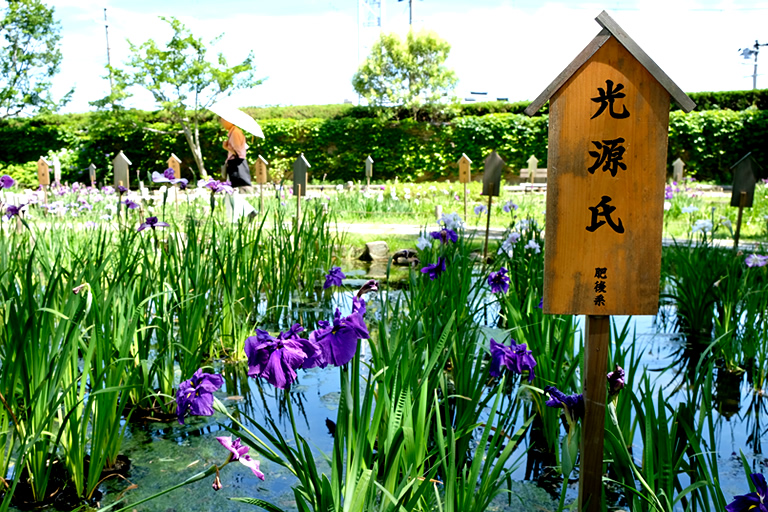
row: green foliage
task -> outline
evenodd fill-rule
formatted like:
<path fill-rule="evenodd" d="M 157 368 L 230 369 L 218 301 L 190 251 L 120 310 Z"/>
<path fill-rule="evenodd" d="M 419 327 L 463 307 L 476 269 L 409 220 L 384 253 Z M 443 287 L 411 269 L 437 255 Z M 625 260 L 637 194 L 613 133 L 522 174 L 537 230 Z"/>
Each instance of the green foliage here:
<path fill-rule="evenodd" d="M 37 179 L 37 166 L 36 162 L 28 162 L 24 164 L 12 164 L 4 165 L 0 164 L 0 174 L 8 174 L 22 187 L 36 188 L 38 186 Z"/>
<path fill-rule="evenodd" d="M 370 55 L 353 76 L 352 84 L 356 92 L 364 97 L 372 106 L 401 105 L 412 109 L 424 104 L 436 103 L 451 92 L 457 83 L 456 73 L 445 67 L 444 63 L 450 51 L 450 45 L 432 32 L 424 31 L 417 33 L 409 31 L 405 43 L 395 34 L 382 34 L 379 40 L 373 45 Z"/>
<path fill-rule="evenodd" d="M 739 111 L 754 108 L 758 110 L 768 110 L 768 89 L 763 89 L 759 90 L 729 91 L 688 93 L 688 95 L 696 104 L 696 111 L 727 109 Z M 673 99 L 672 106 L 672 110 L 679 110 L 680 108 Z"/>
<path fill-rule="evenodd" d="M 229 67 L 223 54 L 219 53 L 214 64 L 207 57 L 207 48 L 202 39 L 194 37 L 184 24 L 175 18 L 160 17 L 173 29 L 173 36 L 166 45 L 158 45 L 152 38 L 139 45 L 129 43 L 132 55 L 127 64 L 132 71 L 110 69 L 116 84 L 109 97 L 95 103 L 103 107 L 111 105 L 115 109 L 120 100 L 128 96 L 127 88 L 139 86 L 150 92 L 164 113 L 168 114 L 173 126 L 180 126 L 189 146 L 198 169 L 202 176 L 206 174 L 202 156 L 199 125 L 204 116 L 203 112 L 215 102 L 219 96 L 230 94 L 233 90 L 256 86 L 262 81 L 254 79 L 252 53 L 240 64 Z"/>
<path fill-rule="evenodd" d="M 0 38 L 5 42 L 0 49 L 0 119 L 27 113 L 53 110 L 67 103 L 74 89 L 69 92 L 60 102 L 54 101 L 50 93 L 51 80 L 58 71 L 62 56 L 58 45 L 61 37 L 59 24 L 54 18 L 54 9 L 48 7 L 39 0 L 16 0 L 7 2 L 0 25 Z"/>

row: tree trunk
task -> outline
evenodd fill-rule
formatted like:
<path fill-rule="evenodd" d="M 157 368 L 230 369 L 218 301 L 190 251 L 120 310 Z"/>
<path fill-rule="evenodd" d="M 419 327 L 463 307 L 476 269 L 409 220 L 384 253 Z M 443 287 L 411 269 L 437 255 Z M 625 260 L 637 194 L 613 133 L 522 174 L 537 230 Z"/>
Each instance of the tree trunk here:
<path fill-rule="evenodd" d="M 195 139 L 186 120 L 182 119 L 180 122 L 184 132 L 185 137 L 192 152 L 195 162 L 200 173 L 202 179 L 208 178 L 208 174 L 204 166 L 204 163 L 202 157 L 202 152 L 199 144 Z"/>

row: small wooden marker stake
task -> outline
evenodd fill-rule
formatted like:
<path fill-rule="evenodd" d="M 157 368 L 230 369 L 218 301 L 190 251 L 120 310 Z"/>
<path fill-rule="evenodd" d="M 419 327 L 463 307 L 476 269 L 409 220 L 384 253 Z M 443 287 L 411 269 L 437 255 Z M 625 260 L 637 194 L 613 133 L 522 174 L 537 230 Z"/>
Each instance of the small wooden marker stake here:
<path fill-rule="evenodd" d="M 602 484 L 606 396 L 607 354 L 610 336 L 610 315 L 649 315 L 658 313 L 664 188 L 667 170 L 667 140 L 670 102 L 673 98 L 686 113 L 696 106 L 604 10 L 596 19 L 603 29 L 576 58 L 524 111 L 532 116 L 546 101 L 550 102 L 544 286 L 543 310 L 545 314 L 587 314 L 584 387 L 585 413 L 582 428 L 578 511 L 597 512 L 603 509 Z"/>
<path fill-rule="evenodd" d="M 673 163 L 673 181 L 677 182 L 678 184 L 682 183 L 685 164 L 682 159 L 678 157 Z"/>
<path fill-rule="evenodd" d="M 170 157 L 167 161 L 168 168 L 173 169 L 174 171 L 174 179 L 181 179 L 180 168 L 181 160 L 172 152 Z"/>
<path fill-rule="evenodd" d="M 121 150 L 113 160 L 114 180 L 115 186 L 123 186 L 130 190 L 129 166 L 132 165 L 130 161 Z"/>
<path fill-rule="evenodd" d="M 307 171 L 311 166 L 302 153 L 294 162 L 292 166 L 293 170 L 294 194 L 298 197 L 300 197 L 302 193 L 306 193 L 307 187 Z"/>
<path fill-rule="evenodd" d="M 464 186 L 464 217 L 465 223 L 468 219 L 467 205 L 468 199 L 468 189 L 467 191 L 468 184 L 471 180 L 471 165 L 472 161 L 463 152 L 461 157 L 458 161 L 459 173 L 459 180 Z"/>
<path fill-rule="evenodd" d="M 268 162 L 259 154 L 258 157 L 254 165 L 256 181 L 259 185 L 260 193 L 260 212 L 264 212 L 263 197 L 263 186 L 267 181 L 267 174 Z"/>
<path fill-rule="evenodd" d="M 487 258 L 487 252 L 489 235 L 492 201 L 492 197 L 499 196 L 501 176 L 505 163 L 494 149 L 486 158 L 484 162 L 483 187 L 482 194 L 488 196 L 487 219 L 483 256 L 484 260 Z"/>
<path fill-rule="evenodd" d="M 96 166 L 92 163 L 88 166 L 90 181 L 91 181 L 91 185 L 94 189 L 96 186 Z"/>
<path fill-rule="evenodd" d="M 371 156 L 369 154 L 365 161 L 365 172 L 367 183 L 367 189 L 371 188 L 370 187 L 370 183 L 372 176 L 372 167 L 374 162 Z"/>
<path fill-rule="evenodd" d="M 529 184 L 533 184 L 535 179 L 535 175 L 538 168 L 538 164 L 539 160 L 532 154 L 531 157 L 527 160 L 529 175 Z"/>
<path fill-rule="evenodd" d="M 46 159 L 41 156 L 37 162 L 37 173 L 39 185 L 43 188 L 44 194 L 44 200 L 47 205 L 47 189 L 50 184 L 50 179 L 49 164 Z"/>
<path fill-rule="evenodd" d="M 733 181 L 732 194 L 730 206 L 739 208 L 734 236 L 734 249 L 738 249 L 743 212 L 744 208 L 748 208 L 753 206 L 755 188 L 760 171 L 760 167 L 749 152 L 731 167 L 733 174 Z"/>

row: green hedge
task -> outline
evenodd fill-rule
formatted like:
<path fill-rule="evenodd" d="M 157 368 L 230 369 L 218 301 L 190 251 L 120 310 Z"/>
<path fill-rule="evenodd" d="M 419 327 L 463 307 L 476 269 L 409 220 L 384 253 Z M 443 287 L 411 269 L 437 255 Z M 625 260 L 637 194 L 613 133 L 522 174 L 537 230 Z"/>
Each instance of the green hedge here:
<path fill-rule="evenodd" d="M 319 181 L 326 173 L 328 180 L 364 179 L 363 162 L 369 153 L 374 160 L 374 179 L 414 180 L 457 177 L 456 162 L 464 152 L 473 160 L 473 173 L 478 174 L 489 151 L 495 148 L 513 171 L 525 167 L 530 154 L 540 159 L 540 166 L 546 165 L 547 137 L 547 115 L 532 117 L 508 113 L 457 117 L 449 122 L 424 122 L 408 119 L 397 121 L 371 117 L 328 119 L 260 119 L 266 139 L 252 139 L 251 158 L 261 153 L 278 171 L 286 171 L 299 153 L 303 152 L 312 166 L 311 178 Z M 28 164 L 51 150 L 70 148 L 77 154 L 71 166 L 62 170 L 64 179 L 87 181 L 87 166 L 92 162 L 98 167 L 99 180 L 110 181 L 111 159 L 122 149 L 132 162 L 132 171 L 146 180 L 151 171 L 163 171 L 172 152 L 182 158 L 183 176 L 195 179 L 194 164 L 183 134 L 172 130 L 166 119 L 157 113 L 129 112 L 44 116 L 28 119 L 14 119 L 0 122 L 0 168 Z M 768 169 L 766 146 L 768 131 L 768 110 L 719 111 L 689 112 L 674 111 L 670 114 L 669 163 L 680 157 L 687 163 L 687 170 L 699 178 L 725 183 L 731 182 L 730 166 L 750 150 L 764 169 Z M 216 176 L 225 156 L 221 146 L 224 134 L 217 122 L 210 117 L 200 128 L 204 156 L 208 172 Z"/>

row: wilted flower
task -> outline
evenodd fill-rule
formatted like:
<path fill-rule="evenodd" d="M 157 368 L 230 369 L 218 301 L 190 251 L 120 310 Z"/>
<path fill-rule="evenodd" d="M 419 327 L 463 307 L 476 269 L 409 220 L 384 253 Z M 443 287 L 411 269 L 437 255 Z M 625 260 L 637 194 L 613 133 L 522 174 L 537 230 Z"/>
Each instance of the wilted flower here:
<path fill-rule="evenodd" d="M 496 342 L 492 337 L 490 341 L 491 363 L 488 373 L 493 377 L 497 377 L 501 375 L 501 366 L 505 366 L 508 370 L 521 375 L 525 371 L 529 371 L 528 381 L 532 382 L 534 378 L 534 368 L 537 364 L 526 344 L 516 344 L 514 340 L 511 340 L 511 346 Z"/>
<path fill-rule="evenodd" d="M 458 239 L 458 235 L 456 231 L 446 228 L 444 228 L 439 231 L 430 232 L 430 235 L 433 239 L 440 240 L 442 244 L 446 244 L 450 241 L 456 243 Z"/>
<path fill-rule="evenodd" d="M 616 365 L 614 371 L 608 373 L 607 378 L 609 386 L 609 396 L 613 396 L 617 394 L 624 388 L 625 384 L 625 372 L 620 366 Z"/>
<path fill-rule="evenodd" d="M 141 223 L 137 230 L 139 232 L 149 227 L 153 229 L 153 230 L 157 227 L 168 227 L 170 224 L 163 222 L 159 222 L 157 217 L 147 217 L 145 222 Z"/>
<path fill-rule="evenodd" d="M 0 188 L 8 189 L 15 185 L 15 181 L 11 176 L 7 175 L 4 175 L 0 177 Z"/>
<path fill-rule="evenodd" d="M 441 274 L 446 271 L 446 262 L 443 256 L 440 256 L 435 264 L 425 266 L 420 271 L 425 274 L 429 274 L 430 280 L 434 280 Z"/>
<path fill-rule="evenodd" d="M 227 449 L 230 453 L 229 457 L 225 465 L 231 461 L 236 460 L 250 469 L 260 480 L 265 480 L 265 475 L 260 470 L 260 465 L 259 461 L 254 460 L 248 455 L 249 447 L 242 445 L 239 437 L 233 442 L 231 436 L 223 437 L 216 438 L 219 443 Z M 213 485 L 214 490 L 220 490 L 221 484 L 218 473 Z"/>
<path fill-rule="evenodd" d="M 768 264 L 768 255 L 749 254 L 745 260 L 745 264 L 749 267 L 760 267 L 764 266 Z"/>
<path fill-rule="evenodd" d="M 419 236 L 416 243 L 416 247 L 420 250 L 424 250 L 430 247 L 432 243 L 429 239 L 425 238 L 427 237 Z"/>
<path fill-rule="evenodd" d="M 336 366 L 341 366 L 349 362 L 356 352 L 358 339 L 368 339 L 369 335 L 366 324 L 360 311 L 360 302 L 358 302 L 357 311 L 342 319 L 340 311 L 337 307 L 332 323 L 325 321 L 318 321 L 319 328 L 310 334 L 310 340 L 320 351 L 315 357 L 308 360 L 305 367 L 319 366 L 323 368 L 330 364 Z M 361 303 L 364 309 L 364 302 Z"/>
<path fill-rule="evenodd" d="M 326 276 L 325 282 L 322 289 L 326 289 L 332 286 L 342 286 L 342 280 L 346 277 L 339 266 L 333 266 Z"/>
<path fill-rule="evenodd" d="M 492 293 L 506 293 L 509 289 L 510 278 L 507 275 L 508 270 L 504 267 L 502 267 L 496 272 L 491 272 L 488 277 L 488 284 L 490 285 Z"/>
<path fill-rule="evenodd" d="M 726 512 L 768 512 L 768 505 L 765 498 L 768 496 L 768 486 L 763 475 L 758 473 L 752 473 L 750 477 L 757 491 L 744 495 L 735 496 L 733 501 L 725 507 Z"/>
<path fill-rule="evenodd" d="M 570 422 L 573 422 L 584 417 L 585 407 L 583 394 L 566 395 L 554 386 L 547 386 L 543 389 L 552 397 L 545 404 L 550 407 L 563 408 Z"/>
<path fill-rule="evenodd" d="M 213 392 L 218 390 L 222 386 L 224 381 L 222 376 L 215 374 L 208 374 L 203 372 L 202 369 L 198 369 L 189 380 L 182 382 L 179 386 L 176 397 L 177 407 L 177 416 L 180 424 L 184 424 L 184 417 L 187 411 L 196 416 L 211 416 L 213 413 Z"/>
<path fill-rule="evenodd" d="M 306 360 L 316 356 L 319 349 L 308 340 L 301 338 L 297 335 L 304 330 L 299 324 L 294 324 L 288 331 L 280 333 L 276 339 L 267 332 L 257 328 L 255 336 L 249 337 L 245 340 L 245 353 L 248 359 L 248 375 L 252 377 L 264 378 L 273 385 L 282 389 L 288 389 L 297 376 L 296 369 L 303 367 L 307 368 L 312 366 L 304 366 Z"/>
<path fill-rule="evenodd" d="M 478 205 L 474 207 L 474 211 L 475 215 L 479 216 L 486 212 L 487 210 L 486 206 L 484 205 Z"/>
<path fill-rule="evenodd" d="M 371 279 L 366 282 L 358 291 L 356 297 L 360 297 L 366 293 L 378 291 L 378 287 L 379 285 L 378 281 Z M 353 310 L 354 312 L 354 305 Z"/>

